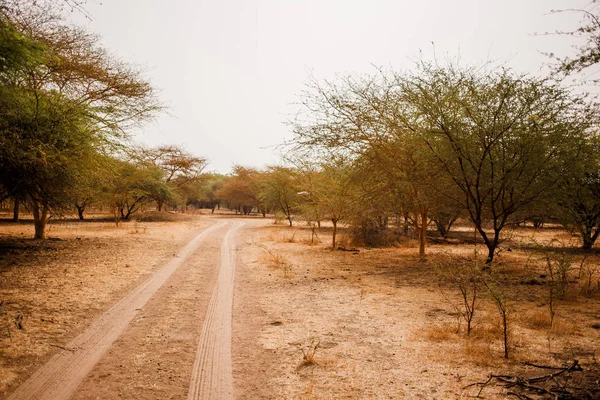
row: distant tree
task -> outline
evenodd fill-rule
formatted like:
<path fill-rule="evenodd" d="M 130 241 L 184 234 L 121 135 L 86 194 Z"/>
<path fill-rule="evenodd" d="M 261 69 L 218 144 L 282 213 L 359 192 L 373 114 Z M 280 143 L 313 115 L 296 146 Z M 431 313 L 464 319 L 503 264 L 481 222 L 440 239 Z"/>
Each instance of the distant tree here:
<path fill-rule="evenodd" d="M 156 192 L 157 197 L 153 199 L 157 204 L 157 209 L 161 212 L 164 202 L 174 201 L 176 193 L 182 197 L 185 205 L 187 202 L 185 186 L 190 190 L 190 184 L 200 179 L 202 172 L 207 164 L 207 159 L 195 156 L 187 152 L 180 147 L 171 145 L 165 145 L 152 148 L 141 148 L 136 151 L 134 155 L 138 162 L 156 167 L 163 171 L 163 180 L 165 184 L 165 190 Z"/>
<path fill-rule="evenodd" d="M 264 215 L 266 214 L 266 209 L 260 196 L 261 190 L 261 185 L 262 173 L 253 168 L 238 166 L 234 166 L 233 173 L 226 178 L 222 185 L 217 191 L 215 195 L 225 203 L 229 208 L 246 215 L 250 214 L 255 208 Z"/>
<path fill-rule="evenodd" d="M 155 196 L 157 191 L 164 190 L 164 184 L 162 180 L 162 171 L 156 167 L 137 164 L 133 162 L 116 159 L 112 159 L 110 163 L 112 174 L 107 180 L 103 189 L 104 195 L 103 201 L 110 206 L 115 216 L 115 220 L 127 220 L 144 205 L 152 201 Z"/>
<path fill-rule="evenodd" d="M 294 216 L 299 210 L 300 197 L 298 193 L 300 192 L 299 179 L 297 171 L 293 168 L 277 166 L 268 167 L 261 180 L 259 196 L 261 203 L 268 209 L 281 213 L 287 219 L 290 226 L 292 226 Z"/>
<path fill-rule="evenodd" d="M 70 196 L 73 200 L 74 205 L 80 220 L 84 220 L 86 211 L 94 204 L 101 202 L 103 196 L 102 189 L 106 187 L 107 181 L 113 172 L 108 168 L 111 164 L 110 157 L 96 153 L 90 157 L 89 163 L 75 172 L 77 184 L 71 187 L 72 194 Z"/>
<path fill-rule="evenodd" d="M 332 249 L 336 250 L 338 224 L 345 220 L 355 212 L 357 199 L 355 192 L 356 185 L 353 181 L 353 165 L 344 159 L 333 159 L 328 162 L 322 162 L 313 169 L 303 171 L 301 178 L 303 191 L 299 193 L 301 200 L 299 204 L 300 210 L 308 211 L 309 215 L 316 215 L 320 218 L 331 221 L 333 226 L 332 239 Z"/>
<path fill-rule="evenodd" d="M 215 210 L 220 205 L 221 199 L 217 194 L 227 178 L 224 175 L 216 173 L 207 173 L 202 175 L 201 179 L 192 183 L 192 188 L 188 197 L 188 202 L 195 205 L 199 208 L 209 208 L 213 214 Z"/>

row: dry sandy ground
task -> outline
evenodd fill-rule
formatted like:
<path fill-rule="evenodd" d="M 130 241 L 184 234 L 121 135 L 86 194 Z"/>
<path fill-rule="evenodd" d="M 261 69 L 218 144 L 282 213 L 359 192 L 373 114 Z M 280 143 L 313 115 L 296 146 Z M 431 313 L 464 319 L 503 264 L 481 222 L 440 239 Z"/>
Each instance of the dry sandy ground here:
<path fill-rule="evenodd" d="M 429 246 L 427 262 L 416 259 L 416 243 L 410 243 L 395 249 L 362 249 L 358 252 L 331 251 L 326 244 L 310 245 L 310 230 L 273 226 L 248 231 L 240 256 L 236 310 L 234 318 L 234 374 L 237 384 L 236 398 L 303 399 L 380 399 L 413 398 L 450 399 L 474 396 L 480 391 L 478 387 L 464 388 L 471 383 L 486 380 L 488 373 L 511 373 L 529 375 L 544 375 L 547 371 L 521 365 L 521 361 L 560 366 L 578 358 L 586 367 L 588 376 L 600 376 L 593 357 L 600 352 L 600 303 L 597 298 L 577 295 L 578 283 L 572 283 L 573 296 L 558 305 L 554 328 L 546 324 L 545 286 L 527 284 L 544 273 L 530 261 L 529 269 L 522 271 L 524 254 L 517 251 L 505 252 L 498 259 L 511 296 L 511 360 L 503 360 L 500 325 L 497 310 L 483 297 L 474 321 L 475 327 L 471 337 L 465 337 L 463 324 L 459 334 L 456 309 L 443 297 L 458 300 L 455 293 L 447 290 L 442 295 L 434 271 L 436 263 L 454 253 L 472 252 L 473 246 Z M 495 387 L 488 387 L 480 394 L 486 398 L 506 398 L 507 392 Z M 599 265 L 597 253 L 586 260 L 586 265 Z M 329 243 L 329 237 L 322 233 L 322 242 Z M 597 286 L 599 267 L 593 279 Z M 509 265 L 521 265 L 513 270 Z"/>
<path fill-rule="evenodd" d="M 50 225 L 49 237 L 61 239 L 42 242 L 31 241 L 32 231 L 28 224 L 3 224 L 0 230 L 2 245 L 0 256 L 0 317 L 0 397 L 23 381 L 25 377 L 56 353 L 63 351 L 66 344 L 91 323 L 93 319 L 144 281 L 158 268 L 171 259 L 176 252 L 210 222 L 199 218 L 192 218 L 177 222 L 137 222 L 123 223 L 119 228 L 110 223 L 90 222 L 69 222 Z"/>
<path fill-rule="evenodd" d="M 581 296 L 582 279 L 573 279 L 567 299 L 559 302 L 553 329 L 545 321 L 547 310 L 542 274 L 544 268 L 530 261 L 523 251 L 503 252 L 499 260 L 511 300 L 512 344 L 511 360 L 503 360 L 497 311 L 483 296 L 472 336 L 466 338 L 463 325 L 457 334 L 457 312 L 445 298 L 456 299 L 454 291 L 441 292 L 433 269 L 446 257 L 472 251 L 472 245 L 430 245 L 428 261 L 418 261 L 412 241 L 393 249 L 362 249 L 358 252 L 330 251 L 325 243 L 310 244 L 310 230 L 277 226 L 264 219 L 229 219 L 246 223 L 236 236 L 237 244 L 231 344 L 234 397 L 241 399 L 328 399 L 463 398 L 477 394 L 479 388 L 464 389 L 469 383 L 486 380 L 488 373 L 540 374 L 539 370 L 521 365 L 521 360 L 561 366 L 577 358 L 589 372 L 600 349 L 600 302 L 597 296 Z M 52 225 L 50 235 L 63 240 L 38 243 L 20 238 L 32 235 L 28 225 L 0 224 L 0 399 L 10 393 L 52 355 L 65 351 L 64 346 L 96 318 L 167 262 L 201 230 L 217 221 L 204 215 L 171 222 L 131 222 L 118 228 L 108 223 L 65 223 Z M 184 265 L 180 266 L 139 312 L 77 389 L 74 399 L 113 398 L 176 399 L 187 398 L 203 326 L 218 277 L 228 226 L 215 230 Z M 486 398 L 506 398 L 501 388 L 489 387 L 480 394 Z M 597 253 L 587 258 L 586 265 L 600 265 Z M 327 232 L 321 232 L 320 238 L 328 244 Z M 591 277 L 596 282 L 600 268 Z"/>

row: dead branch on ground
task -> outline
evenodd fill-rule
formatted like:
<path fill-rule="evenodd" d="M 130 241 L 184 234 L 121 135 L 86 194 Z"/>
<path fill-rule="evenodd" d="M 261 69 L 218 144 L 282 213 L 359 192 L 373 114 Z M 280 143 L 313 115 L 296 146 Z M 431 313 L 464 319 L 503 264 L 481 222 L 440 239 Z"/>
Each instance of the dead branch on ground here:
<path fill-rule="evenodd" d="M 494 384 L 508 390 L 506 394 L 523 400 L 546 399 L 564 400 L 595 399 L 600 398 L 600 383 L 598 366 L 585 371 L 580 365 L 578 359 L 566 367 L 557 367 L 541 365 L 530 363 L 521 363 L 524 365 L 536 368 L 554 370 L 550 373 L 528 378 L 515 375 L 490 375 L 485 382 L 478 382 L 467 385 L 463 389 L 474 387 L 479 387 L 479 391 L 475 397 L 479 397 L 485 388 Z"/>

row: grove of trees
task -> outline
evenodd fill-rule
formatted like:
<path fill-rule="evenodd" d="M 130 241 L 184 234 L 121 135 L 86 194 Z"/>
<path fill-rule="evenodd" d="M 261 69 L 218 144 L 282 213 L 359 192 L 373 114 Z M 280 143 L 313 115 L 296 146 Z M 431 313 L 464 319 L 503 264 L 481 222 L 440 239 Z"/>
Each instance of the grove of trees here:
<path fill-rule="evenodd" d="M 79 7 L 79 2 L 10 1 L 1 0 L 0 8 L 0 200 L 12 199 L 15 220 L 19 218 L 19 208 L 22 204 L 33 213 L 36 239 L 43 239 L 50 214 L 59 215 L 76 208 L 80 219 L 84 219 L 85 212 L 92 205 L 110 208 L 119 218 L 126 219 L 144 204 L 154 200 L 160 209 L 166 203 L 185 202 L 186 188 L 199 180 L 206 163 L 205 159 L 191 155 L 177 146 L 162 146 L 155 148 L 135 148 L 127 141 L 130 129 L 155 116 L 162 108 L 151 85 L 136 68 L 114 58 L 101 45 L 98 37 L 66 22 L 61 12 L 62 6 Z"/>
<path fill-rule="evenodd" d="M 409 73 L 381 70 L 370 76 L 351 75 L 324 82 L 311 81 L 303 95 L 301 112 L 290 124 L 295 135 L 290 144 L 287 164 L 258 168 L 236 165 L 229 175 L 206 173 L 207 159 L 190 154 L 179 146 L 167 145 L 150 148 L 131 145 L 127 140 L 130 129 L 154 117 L 162 108 L 152 87 L 136 68 L 113 58 L 100 44 L 98 37 L 66 23 L 56 2 L 0 0 L 0 201 L 11 199 L 16 220 L 22 205 L 34 215 L 35 238 L 43 239 L 48 215 L 76 211 L 82 220 L 91 207 L 109 209 L 117 220 L 125 220 L 149 203 L 159 210 L 176 208 L 184 212 L 190 206 L 216 209 L 224 206 L 242 214 L 277 215 L 291 226 L 300 219 L 319 228 L 324 220 L 333 228 L 331 246 L 336 249 L 340 223 L 348 227 L 355 240 L 369 246 L 391 243 L 407 233 L 419 239 L 419 256 L 425 257 L 427 237 L 434 229 L 445 239 L 458 219 L 472 225 L 474 238 L 487 246 L 487 263 L 493 262 L 506 227 L 529 220 L 553 222 L 580 236 L 583 249 L 591 249 L 600 235 L 600 167 L 598 133 L 598 107 L 593 98 L 564 84 L 560 78 L 597 65 L 599 23 L 593 14 L 584 11 L 585 23 L 576 33 L 588 39 L 573 58 L 559 58 L 553 76 L 536 77 L 493 65 L 470 67 L 458 63 L 418 62 Z M 79 2 L 65 2 L 72 7 Z"/>

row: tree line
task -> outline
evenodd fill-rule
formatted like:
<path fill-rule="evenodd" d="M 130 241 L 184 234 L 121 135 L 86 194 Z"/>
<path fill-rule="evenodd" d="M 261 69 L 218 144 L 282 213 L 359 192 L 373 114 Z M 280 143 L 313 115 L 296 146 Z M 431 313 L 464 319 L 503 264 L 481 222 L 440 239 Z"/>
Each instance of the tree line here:
<path fill-rule="evenodd" d="M 82 220 L 90 207 L 109 209 L 117 220 L 126 220 L 146 204 L 153 203 L 158 210 L 227 207 L 241 213 L 278 214 L 291 225 L 299 218 L 318 228 L 323 220 L 333 226 L 332 245 L 335 249 L 338 224 L 348 225 L 355 239 L 367 245 L 389 244 L 407 232 L 419 238 L 419 255 L 424 256 L 429 227 L 445 238 L 458 219 L 473 225 L 475 237 L 488 247 L 487 262 L 492 262 L 506 227 L 526 221 L 558 223 L 580 236 L 583 249 L 591 249 L 600 234 L 600 169 L 598 133 L 598 106 L 593 98 L 562 83 L 561 77 L 596 65 L 598 27 L 588 13 L 579 33 L 590 38 L 575 57 L 558 59 L 553 75 L 543 77 L 521 74 L 508 68 L 491 65 L 471 67 L 452 62 L 419 62 L 407 73 L 381 69 L 374 74 L 341 76 L 332 81 L 309 81 L 297 118 L 289 123 L 295 137 L 289 144 L 286 165 L 259 168 L 235 166 L 230 174 L 205 173 L 207 159 L 190 154 L 179 146 L 139 147 L 127 142 L 128 132 L 163 110 L 152 87 L 135 68 L 114 58 L 100 45 L 99 38 L 67 23 L 52 2 L 0 0 L 0 200 L 11 200 L 16 212 L 21 204 L 33 212 L 36 238 L 43 238 L 48 215 L 76 211 Z"/>

